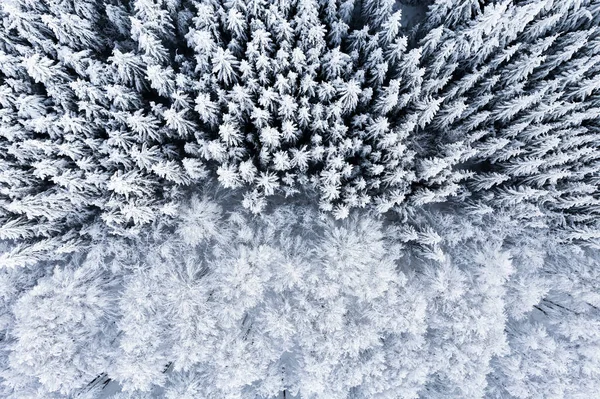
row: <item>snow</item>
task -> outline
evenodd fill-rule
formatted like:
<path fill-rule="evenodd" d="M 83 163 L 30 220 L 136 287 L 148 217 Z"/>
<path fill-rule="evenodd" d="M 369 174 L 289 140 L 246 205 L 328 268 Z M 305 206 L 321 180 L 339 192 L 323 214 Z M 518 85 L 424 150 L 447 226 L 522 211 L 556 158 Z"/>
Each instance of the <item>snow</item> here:
<path fill-rule="evenodd" d="M 596 397 L 600 389 L 600 199 L 600 9 L 594 1 L 369 0 L 333 1 L 224 1 L 86 0 L 58 1 L 0 0 L 0 381 L 0 397 L 8 399 L 77 397 L 81 399 L 206 398 L 287 398 L 374 398 L 378 397 L 463 399 Z"/>

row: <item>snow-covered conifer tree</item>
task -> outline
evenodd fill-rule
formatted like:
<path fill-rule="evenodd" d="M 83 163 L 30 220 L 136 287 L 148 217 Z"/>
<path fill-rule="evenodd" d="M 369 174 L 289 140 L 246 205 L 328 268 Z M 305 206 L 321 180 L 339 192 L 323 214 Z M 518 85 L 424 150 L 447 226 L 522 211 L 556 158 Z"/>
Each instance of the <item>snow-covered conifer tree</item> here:
<path fill-rule="evenodd" d="M 594 1 L 489 2 L 482 7 L 476 2 L 437 1 L 430 8 L 428 15 L 415 39 L 423 50 L 419 63 L 425 71 L 423 86 L 428 96 L 415 102 L 418 123 L 424 134 L 417 138 L 427 151 L 444 152 L 451 143 L 457 156 L 444 168 L 467 167 L 476 174 L 467 180 L 467 186 L 476 199 L 482 198 L 495 208 L 524 203 L 533 204 L 542 210 L 552 227 L 564 230 L 563 237 L 568 241 L 596 241 L 595 235 L 578 236 L 577 231 L 598 231 L 595 196 L 599 192 L 586 185 L 595 179 L 598 170 L 596 166 L 597 104 L 598 37 L 597 22 L 600 10 Z M 434 100 L 440 101 L 438 112 Z"/>
<path fill-rule="evenodd" d="M 591 398 L 600 393 L 599 196 L 600 3 L 596 0 L 358 0 L 5 0 L 0 3 L 0 397 L 9 399 L 208 398 L 448 399 Z M 406 21 L 407 4 L 428 6 L 424 21 Z"/>

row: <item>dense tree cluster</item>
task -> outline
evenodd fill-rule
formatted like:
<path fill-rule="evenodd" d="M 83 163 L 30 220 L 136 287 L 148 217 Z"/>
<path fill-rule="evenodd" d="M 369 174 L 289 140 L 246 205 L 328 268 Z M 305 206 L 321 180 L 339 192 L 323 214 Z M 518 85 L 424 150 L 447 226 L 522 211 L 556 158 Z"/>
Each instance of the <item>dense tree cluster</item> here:
<path fill-rule="evenodd" d="M 393 1 L 346 2 L 288 1 L 275 2 L 161 1 L 41 1 L 10 0 L 2 4 L 0 40 L 2 108 L 3 219 L 1 237 L 5 239 L 43 239 L 26 249 L 18 248 L 6 261 L 21 265 L 24 252 L 30 260 L 49 250 L 64 252 L 76 249 L 82 236 L 106 227 L 119 234 L 133 234 L 162 214 L 173 214 L 182 194 L 180 187 L 199 183 L 211 169 L 225 188 L 250 187 L 242 203 L 257 213 L 265 208 L 264 196 L 315 188 L 320 194 L 323 209 L 335 211 L 338 217 L 345 217 L 350 207 L 368 205 L 374 197 L 385 210 L 402 202 L 414 179 L 414 152 L 406 142 L 408 130 L 398 124 L 396 101 L 410 101 L 415 59 L 406 53 L 407 39 L 400 34 L 400 12 L 393 10 Z"/>
<path fill-rule="evenodd" d="M 68 398 L 267 398 L 347 399 L 584 398 L 600 393 L 600 143 L 600 0 L 1 0 L 0 5 L 0 396 L 7 399 Z M 402 4 L 428 4 L 426 16 L 420 23 L 403 24 Z"/>
<path fill-rule="evenodd" d="M 257 213 L 266 208 L 265 196 L 315 190 L 322 209 L 344 219 L 352 207 L 374 207 L 379 211 L 410 211 L 411 207 L 474 195 L 476 206 L 515 207 L 524 219 L 541 212 L 551 217 L 551 223 L 566 230 L 565 239 L 593 240 L 597 239 L 597 130 L 600 35 L 597 30 L 600 10 L 595 1 L 502 1 L 482 5 L 478 0 L 434 2 L 426 20 L 409 36 L 403 35 L 400 12 L 391 0 L 347 1 L 239 1 L 147 0 L 98 2 L 85 0 L 46 1 L 6 0 L 0 10 L 0 95 L 2 178 L 2 239 L 34 240 L 27 248 L 18 248 L 5 261 L 20 264 L 50 250 L 67 253 L 79 247 L 82 239 L 105 227 L 119 234 L 135 234 L 162 214 L 173 215 L 186 186 L 196 185 L 212 172 L 224 188 L 245 187 L 244 205 Z"/>
<path fill-rule="evenodd" d="M 566 241 L 598 241 L 598 199 L 600 110 L 600 4 L 596 1 L 556 1 L 550 0 L 489 2 L 482 8 L 478 0 L 458 1 L 437 1 L 431 6 L 428 18 L 423 24 L 420 42 L 420 64 L 425 72 L 423 90 L 438 100 L 432 103 L 431 119 L 419 140 L 441 154 L 453 154 L 455 158 L 436 156 L 423 162 L 424 177 L 449 169 L 452 164 L 475 172 L 466 184 L 477 207 L 512 208 L 514 216 L 528 223 L 544 214 L 550 227 L 563 230 L 562 236 Z"/>
<path fill-rule="evenodd" d="M 104 240 L 87 252 L 60 264 L 47 264 L 44 275 L 4 268 L 0 272 L 5 337 L 0 343 L 6 368 L 0 374 L 0 394 L 4 399 L 85 397 L 98 398 L 104 383 L 123 389 L 111 398 L 277 398 L 285 391 L 289 398 L 561 398 L 592 397 L 600 390 L 599 267 L 597 253 L 585 253 L 575 245 L 558 245 L 551 236 L 541 242 L 538 231 L 523 227 L 508 214 L 489 216 L 428 212 L 416 216 L 410 226 L 382 222 L 376 216 L 355 212 L 342 222 L 320 215 L 315 207 L 289 204 L 258 218 L 223 207 L 229 202 L 198 194 L 173 224 L 158 224 L 153 231 L 137 239 Z"/>

